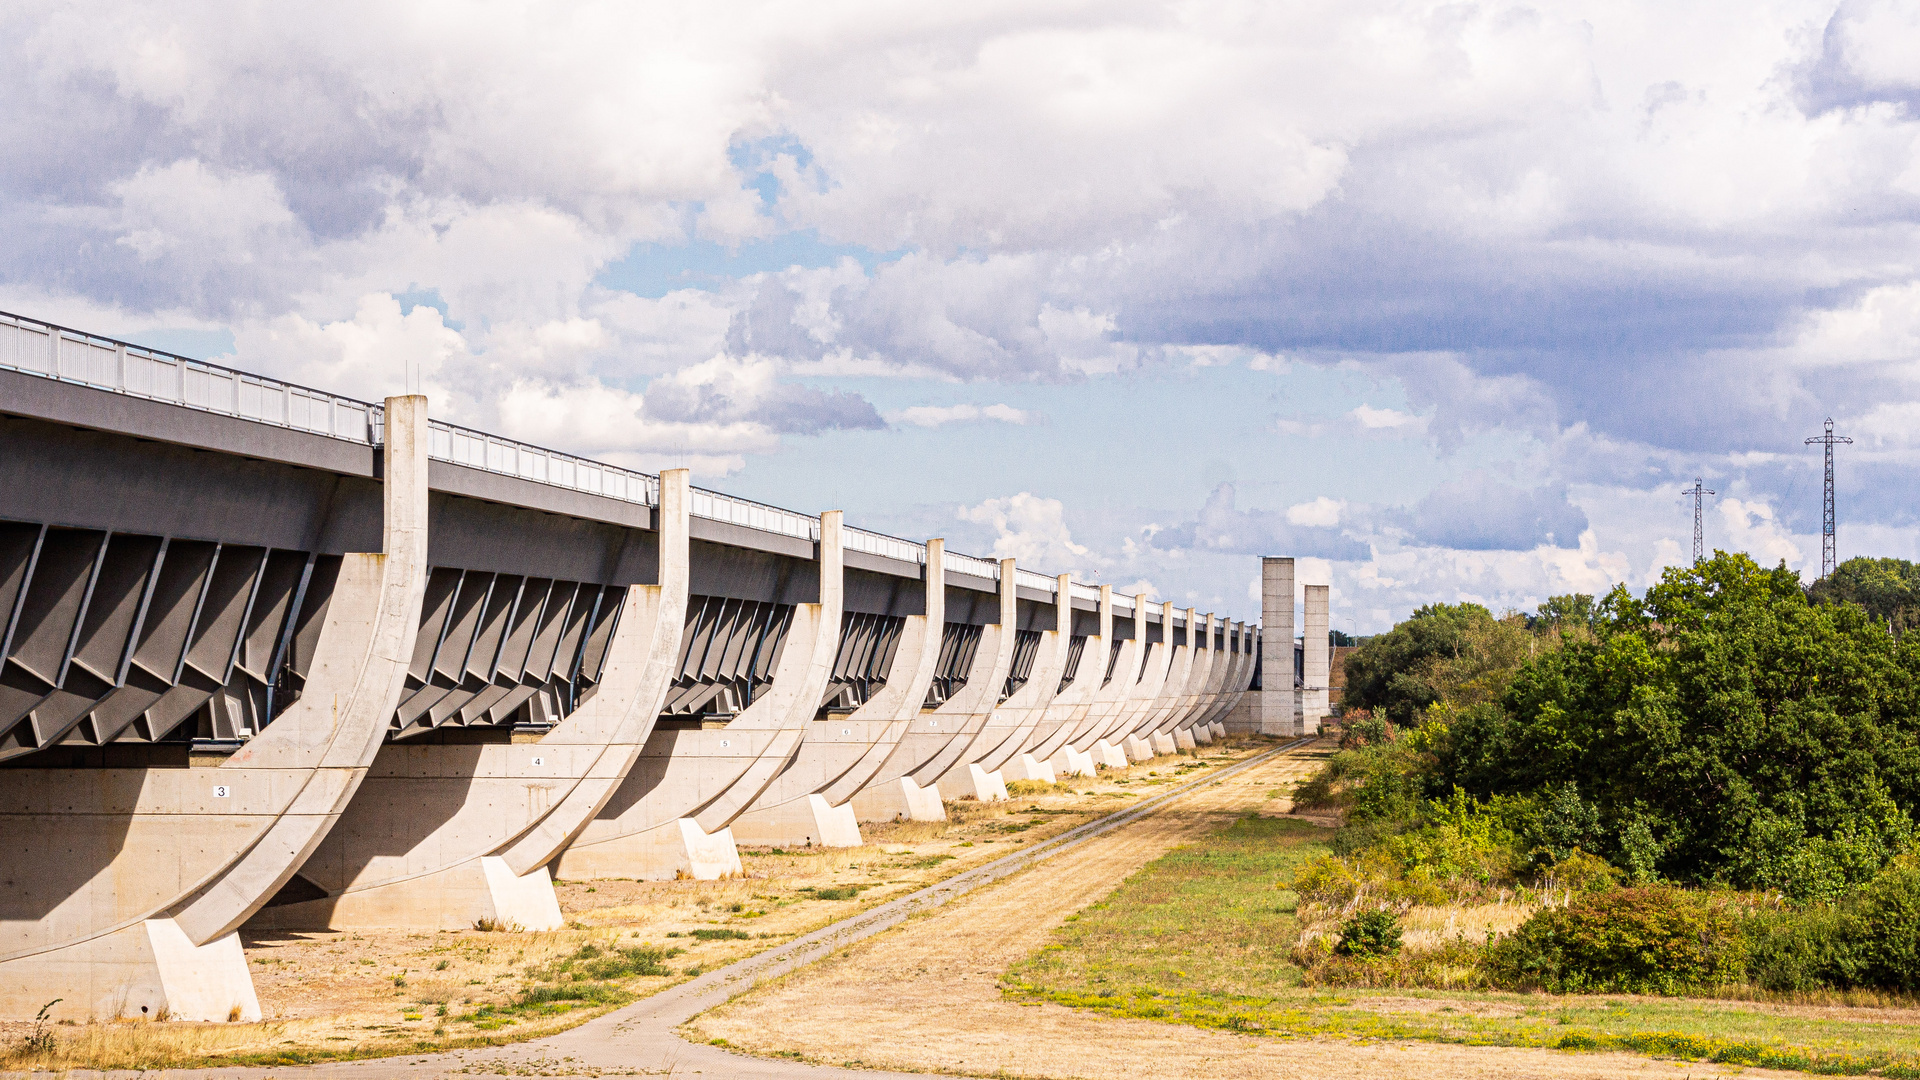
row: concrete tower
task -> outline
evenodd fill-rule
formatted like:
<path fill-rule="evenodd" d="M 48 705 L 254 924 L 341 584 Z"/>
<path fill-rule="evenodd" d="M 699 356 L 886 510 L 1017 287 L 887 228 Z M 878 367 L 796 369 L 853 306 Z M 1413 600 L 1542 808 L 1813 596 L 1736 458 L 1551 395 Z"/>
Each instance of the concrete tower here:
<path fill-rule="evenodd" d="M 1323 720 L 1329 715 L 1330 655 L 1329 585 L 1305 585 L 1304 593 L 1303 665 L 1301 699 L 1301 734 L 1318 734 Z"/>
<path fill-rule="evenodd" d="M 1262 687 L 1256 707 L 1258 730 L 1262 734 L 1291 735 L 1299 733 L 1299 704 L 1293 668 L 1295 569 L 1292 557 L 1267 557 L 1262 559 L 1262 616 L 1263 638 L 1261 681 Z"/>

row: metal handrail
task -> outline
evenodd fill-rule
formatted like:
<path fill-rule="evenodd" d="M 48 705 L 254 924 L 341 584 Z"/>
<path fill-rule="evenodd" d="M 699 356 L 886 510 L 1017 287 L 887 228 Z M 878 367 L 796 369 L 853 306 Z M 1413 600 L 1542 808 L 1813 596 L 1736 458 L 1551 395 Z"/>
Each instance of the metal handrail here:
<path fill-rule="evenodd" d="M 819 540 L 819 518 L 701 488 L 692 488 L 689 511 L 692 515 L 810 541 Z"/>
<path fill-rule="evenodd" d="M 123 394 L 331 437 L 365 445 L 374 444 L 377 405 L 0 311 L 0 367 Z"/>
<path fill-rule="evenodd" d="M 843 527 L 843 542 L 848 549 L 861 551 L 873 555 L 890 558 L 905 562 L 924 564 L 926 560 L 926 545 L 883 534 L 852 527 Z"/>
<path fill-rule="evenodd" d="M 1057 594 L 1057 582 L 1055 578 L 1016 566 L 1015 571 L 1016 586 L 1022 586 L 1051 594 Z"/>
<path fill-rule="evenodd" d="M 1000 575 L 1000 568 L 997 562 L 966 555 L 949 550 L 946 554 L 946 572 L 951 573 L 960 573 L 998 582 Z"/>
<path fill-rule="evenodd" d="M 659 504 L 659 477 L 542 448 L 439 421 L 430 421 L 429 456 L 480 470 L 519 477 L 539 483 L 581 491 L 628 502 L 654 506 Z"/>

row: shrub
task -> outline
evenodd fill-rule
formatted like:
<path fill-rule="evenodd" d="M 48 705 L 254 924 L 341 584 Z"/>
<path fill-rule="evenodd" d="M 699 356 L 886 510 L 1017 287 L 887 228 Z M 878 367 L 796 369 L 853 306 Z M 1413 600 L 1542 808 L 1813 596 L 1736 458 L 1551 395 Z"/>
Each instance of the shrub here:
<path fill-rule="evenodd" d="M 1574 892 L 1604 891 L 1619 884 L 1622 872 L 1598 857 L 1575 847 L 1572 852 L 1549 867 L 1542 876 L 1540 884 L 1547 891 L 1564 890 Z"/>
<path fill-rule="evenodd" d="M 1343 923 L 1334 951 L 1337 955 L 1366 959 L 1388 956 L 1400 951 L 1402 943 L 1402 930 L 1398 916 L 1385 908 L 1373 908 L 1357 912 Z"/>
<path fill-rule="evenodd" d="M 1910 855 L 1893 862 L 1845 905 L 1840 920 L 1840 942 L 1835 949 L 1835 974 L 1851 985 L 1912 992 L 1920 989 L 1920 858 Z"/>
<path fill-rule="evenodd" d="M 1303 984 L 1310 986 L 1390 988 L 1484 989 L 1490 986 L 1483 963 L 1483 947 L 1477 943 L 1458 938 L 1431 948 L 1405 948 L 1384 956 L 1362 958 L 1339 955 L 1320 938 L 1292 949 L 1291 960 L 1302 969 Z"/>
<path fill-rule="evenodd" d="M 1581 894 L 1565 908 L 1542 909 L 1511 935 L 1489 948 L 1488 965 L 1496 980 L 1508 986 L 1562 992 L 1613 992 L 1673 994 L 1735 982 L 1743 972 L 1743 947 L 1737 918 L 1724 906 L 1698 894 L 1661 887 L 1636 887 Z"/>
<path fill-rule="evenodd" d="M 1846 937 L 1839 909 L 1825 905 L 1800 910 L 1785 907 L 1756 911 L 1745 920 L 1742 931 L 1745 948 L 1745 974 L 1750 983 L 1765 990 L 1784 993 L 1810 991 L 1834 986 L 1836 956 Z"/>

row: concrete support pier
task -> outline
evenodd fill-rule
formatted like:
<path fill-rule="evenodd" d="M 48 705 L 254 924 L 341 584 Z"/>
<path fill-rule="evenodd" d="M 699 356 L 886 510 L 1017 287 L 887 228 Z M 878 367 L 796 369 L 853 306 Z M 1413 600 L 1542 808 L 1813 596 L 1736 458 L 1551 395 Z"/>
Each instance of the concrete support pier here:
<path fill-rule="evenodd" d="M 0 969 L 0 1014 L 27 1017 L 55 997 L 54 1017 L 145 1017 L 216 1021 L 261 1019 L 236 930 L 285 885 L 345 810 L 379 748 L 402 690 L 425 589 L 428 534 L 426 399 L 410 395 L 386 401 L 382 553 L 344 555 L 323 620 L 301 697 L 220 765 L 140 769 L 17 769 L 0 775 Z"/>
<path fill-rule="evenodd" d="M 1317 735 L 1329 711 L 1330 665 L 1330 620 L 1329 601 L 1330 585 L 1309 585 L 1304 586 L 1303 623 L 1303 667 L 1301 701 L 1301 734 Z"/>
<path fill-rule="evenodd" d="M 1290 557 L 1267 557 L 1262 559 L 1262 615 L 1263 637 L 1261 689 L 1254 707 L 1258 733 L 1285 737 L 1299 734 L 1299 702 L 1294 669 L 1293 644 L 1295 637 L 1295 561 Z"/>
<path fill-rule="evenodd" d="M 391 927 L 429 930 L 469 928 L 481 920 L 531 931 L 557 929 L 564 924 L 546 865 L 607 802 L 633 765 L 652 730 L 678 663 L 687 607 L 689 566 L 688 471 L 681 469 L 661 473 L 654 583 L 626 583 L 593 695 L 538 740 L 524 743 L 390 743 L 381 749 L 368 776 L 340 821 L 299 872 L 308 898 L 270 905 L 253 920 L 253 925 L 287 928 Z M 415 656 L 423 669 L 433 658 Z"/>
<path fill-rule="evenodd" d="M 849 847 L 861 844 L 857 812 L 850 801 L 871 782 L 920 712 L 938 663 L 945 617 L 944 542 L 938 539 L 928 541 L 924 577 L 924 614 L 907 616 L 885 687 L 847 717 L 815 722 L 793 763 L 731 827 L 737 842 L 756 845 Z M 896 780 L 892 792 L 899 800 L 894 817 L 944 820 L 938 796 Z"/>
<path fill-rule="evenodd" d="M 745 709 L 720 728 L 656 730 L 613 797 L 560 854 L 557 873 L 564 878 L 712 879 L 740 874 L 741 868 L 730 824 L 756 800 L 797 754 L 829 681 L 838 646 L 842 611 L 842 551 L 841 512 L 822 513 L 816 550 L 817 602 L 793 604 L 792 622 L 769 686 Z"/>

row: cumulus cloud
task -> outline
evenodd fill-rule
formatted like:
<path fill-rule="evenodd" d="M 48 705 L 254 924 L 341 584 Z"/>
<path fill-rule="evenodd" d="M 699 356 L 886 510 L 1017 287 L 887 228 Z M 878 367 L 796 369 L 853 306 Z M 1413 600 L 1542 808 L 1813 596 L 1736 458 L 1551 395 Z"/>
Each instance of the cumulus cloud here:
<path fill-rule="evenodd" d="M 1355 597 L 1409 599 L 1416 573 L 1464 595 L 1517 598 L 1561 584 L 1638 580 L 1680 553 L 1668 524 L 1674 488 L 1699 473 L 1730 492 L 1714 519 L 1729 539 L 1793 561 L 1810 546 L 1814 460 L 1796 442 L 1830 414 L 1859 433 L 1841 484 L 1859 536 L 1898 540 L 1920 451 L 1920 267 L 1920 22 L 1900 0 L 1791 0 L 1779 8 L 1489 1 L 1445 10 L 1372 2 L 1307 8 L 1269 3 L 792 8 L 741 3 L 394 12 L 355 0 L 319 10 L 31 0 L 0 12 L 0 141 L 1 306 L 119 333 L 158 328 L 232 332 L 234 363 L 367 398 L 420 382 L 446 417 L 628 462 L 693 461 L 722 472 L 837 431 L 921 428 L 920 439 L 957 438 L 956 424 L 999 422 L 1001 438 L 1059 435 L 1076 418 L 1023 392 L 1168 372 L 1258 371 L 1269 386 L 1187 409 L 1186 456 L 1239 463 L 1247 482 L 1143 497 L 1123 452 L 1065 508 L 1114 503 L 1112 539 L 1074 541 L 1034 506 L 979 502 L 967 522 L 1067 566 L 1154 556 L 1182 569 L 1126 565 L 1184 596 L 1210 563 L 1281 551 L 1330 560 Z M 625 291 L 613 272 L 632 252 L 703 243 L 731 253 L 794 238 L 779 257 L 684 288 Z M 1273 475 L 1283 441 L 1378 464 L 1367 480 L 1301 491 Z M 882 416 L 858 379 L 974 382 L 985 405 L 915 406 Z"/>
<path fill-rule="evenodd" d="M 1369 547 L 1337 527 L 1344 505 L 1324 497 L 1278 512 L 1256 509 L 1243 510 L 1236 508 L 1237 490 L 1232 483 L 1217 484 L 1193 519 L 1170 526 L 1149 528 L 1147 546 L 1158 550 L 1203 552 L 1216 554 L 1321 556 L 1347 560 L 1368 558 Z"/>
<path fill-rule="evenodd" d="M 1061 500 L 1039 497 L 1026 491 L 1012 496 L 989 499 L 974 506 L 961 506 L 956 513 L 961 521 L 985 526 L 993 532 L 991 555 L 995 558 L 1013 558 L 1023 565 L 1049 573 L 1073 571 L 1083 574 L 1095 574 L 1107 561 L 1093 554 L 1087 546 L 1074 542 L 1065 518 L 1065 507 Z"/>

